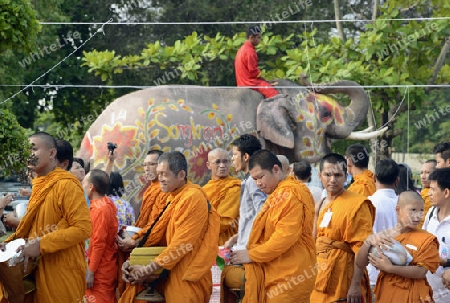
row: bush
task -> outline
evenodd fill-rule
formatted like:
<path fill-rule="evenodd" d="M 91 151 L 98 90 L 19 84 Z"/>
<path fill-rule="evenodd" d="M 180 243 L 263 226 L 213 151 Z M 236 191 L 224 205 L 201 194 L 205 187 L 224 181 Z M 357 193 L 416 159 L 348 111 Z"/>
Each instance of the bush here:
<path fill-rule="evenodd" d="M 36 12 L 33 8 L 29 0 L 2 0 L 0 4 L 0 54 L 6 50 L 10 49 L 16 52 L 29 53 L 36 47 L 36 37 L 41 27 L 36 17 Z"/>
<path fill-rule="evenodd" d="M 0 109 L 0 168 L 1 174 L 8 176 L 15 173 L 23 172 L 26 168 L 26 161 L 30 155 L 30 148 L 25 129 L 19 125 L 14 115 L 7 110 Z"/>

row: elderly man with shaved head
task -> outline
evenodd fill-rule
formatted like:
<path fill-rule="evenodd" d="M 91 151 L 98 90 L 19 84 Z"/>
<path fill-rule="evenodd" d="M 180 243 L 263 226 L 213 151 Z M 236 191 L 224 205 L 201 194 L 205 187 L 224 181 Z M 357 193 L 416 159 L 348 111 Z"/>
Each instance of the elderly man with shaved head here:
<path fill-rule="evenodd" d="M 230 169 L 231 161 L 229 157 L 228 152 L 221 148 L 217 148 L 209 152 L 207 166 L 211 173 L 211 180 L 202 187 L 205 192 L 211 205 L 215 207 L 220 216 L 220 223 L 219 246 L 223 245 L 230 237 L 237 233 L 240 201 L 241 182 L 239 179 L 230 176 Z"/>

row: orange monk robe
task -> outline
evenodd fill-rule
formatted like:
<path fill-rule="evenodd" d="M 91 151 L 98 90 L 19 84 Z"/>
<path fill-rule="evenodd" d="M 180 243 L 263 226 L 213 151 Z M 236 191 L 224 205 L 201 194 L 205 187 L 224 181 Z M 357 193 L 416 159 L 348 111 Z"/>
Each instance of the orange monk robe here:
<path fill-rule="evenodd" d="M 317 275 L 314 289 L 311 295 L 311 302 L 318 303 L 328 303 L 339 299 L 346 298 L 353 274 L 355 257 L 366 238 L 373 233 L 372 228 L 375 216 L 375 209 L 371 202 L 361 195 L 346 190 L 334 200 L 329 203 L 319 214 L 317 222 L 316 256 L 319 270 Z M 371 302 L 371 295 L 369 282 L 367 272 L 365 272 L 361 286 L 361 290 L 365 300 L 364 303 Z M 327 227 L 320 227 L 325 215 L 328 210 L 332 212 L 331 219 Z"/>
<path fill-rule="evenodd" d="M 92 234 L 90 240 L 90 245 L 88 251 L 88 269 L 94 273 L 94 284 L 92 288 L 86 290 L 86 296 L 89 298 L 95 297 L 97 303 L 110 303 L 117 302 L 115 294 L 116 280 L 118 270 L 117 261 L 117 255 L 118 247 L 115 241 L 117 235 L 118 223 L 116 214 L 117 210 L 114 204 L 109 197 L 105 196 L 100 199 L 91 200 L 90 209 L 90 213 L 92 224 Z"/>
<path fill-rule="evenodd" d="M 160 184 L 158 178 L 152 181 L 150 186 L 148 186 L 143 195 L 143 198 L 141 206 L 140 213 L 135 223 L 135 227 L 143 228 L 147 225 L 151 215 L 153 207 L 158 197 L 161 192 Z"/>
<path fill-rule="evenodd" d="M 214 262 L 218 252 L 217 244 L 220 227 L 220 217 L 214 208 L 208 204 L 206 195 L 200 186 L 188 182 L 184 186 L 169 194 L 167 200 L 170 204 L 153 228 L 151 233 L 144 246 L 168 246 L 154 261 L 170 272 L 169 277 L 158 285 L 157 289 L 163 294 L 166 303 L 208 303 L 212 292 L 212 282 L 211 267 Z M 118 303 L 140 303 L 145 301 L 134 300 L 135 295 L 141 290 L 141 286 L 133 286 L 127 283 L 127 287 Z"/>
<path fill-rule="evenodd" d="M 90 236 L 92 227 L 89 212 L 81 184 L 73 174 L 59 168 L 55 169 L 47 175 L 33 179 L 33 188 L 26 214 L 22 219 L 15 233 L 6 240 L 10 241 L 19 238 L 25 238 L 32 239 L 41 236 L 40 245 L 41 257 L 38 262 L 38 268 L 35 273 L 36 291 L 26 296 L 25 302 L 41 303 L 82 302 L 85 295 L 86 283 L 86 266 L 84 248 L 84 241 Z"/>
<path fill-rule="evenodd" d="M 348 190 L 353 192 L 358 193 L 366 197 L 371 196 L 375 193 L 376 189 L 374 179 L 373 180 L 374 175 L 370 170 L 366 170 L 359 175 L 353 176 L 354 182 L 349 186 Z"/>
<path fill-rule="evenodd" d="M 161 191 L 159 180 L 155 178 L 147 189 L 144 193 L 140 213 L 135 225 L 142 229 L 134 235 L 133 235 L 132 239 L 136 240 L 142 238 L 158 215 L 161 212 L 165 205 L 168 194 Z M 124 281 L 122 279 L 122 274 L 120 269 L 118 272 L 118 291 L 120 296 L 124 291 L 126 286 Z M 123 263 L 128 259 L 130 253 L 125 253 L 119 250 L 118 255 L 118 259 L 119 269 L 121 268 Z"/>
<path fill-rule="evenodd" d="M 253 262 L 244 265 L 246 278 L 244 303 L 272 303 L 281 302 L 286 303 L 309 302 L 309 298 L 314 285 L 316 271 L 315 248 L 312 236 L 314 203 L 313 197 L 304 185 L 295 180 L 288 179 L 280 182 L 274 191 L 268 197 L 254 222 L 248 245 L 249 255 Z"/>
<path fill-rule="evenodd" d="M 225 178 L 216 180 L 211 180 L 203 186 L 203 188 L 212 206 L 216 209 L 220 216 L 220 232 L 218 245 L 221 246 L 232 236 L 237 233 L 239 210 L 240 201 L 241 183 L 239 179 L 229 176 Z"/>
<path fill-rule="evenodd" d="M 429 195 L 430 188 L 428 187 L 429 188 L 424 188 L 420 193 L 420 194 L 424 201 L 424 214 L 420 223 L 419 226 L 422 227 L 425 220 L 426 215 L 431 207 L 432 206 L 431 203 Z"/>
<path fill-rule="evenodd" d="M 374 292 L 376 297 L 376 302 L 381 303 L 427 303 L 434 302 L 432 289 L 429 285 L 426 278 L 420 279 L 414 279 L 406 278 L 401 276 L 380 271 Z M 439 266 L 440 258 L 438 249 L 439 245 L 435 236 L 421 229 L 419 229 L 406 233 L 402 233 L 394 239 L 403 244 L 410 254 L 412 255 L 413 259 L 409 266 L 420 266 L 434 273 Z"/>

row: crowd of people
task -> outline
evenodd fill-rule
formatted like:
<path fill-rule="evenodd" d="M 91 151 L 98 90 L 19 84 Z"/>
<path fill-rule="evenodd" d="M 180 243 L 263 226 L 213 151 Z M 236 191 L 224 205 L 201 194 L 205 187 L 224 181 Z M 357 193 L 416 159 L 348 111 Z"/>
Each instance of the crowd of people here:
<path fill-rule="evenodd" d="M 368 168 L 370 154 L 362 144 L 349 145 L 345 155 L 332 153 L 323 157 L 319 164 L 319 178 L 324 189 L 310 188 L 311 166 L 305 160 L 289 165 L 287 158 L 262 149 L 260 141 L 252 135 L 242 135 L 231 142 L 231 154 L 220 147 L 210 151 L 206 165 L 211 172 L 211 180 L 202 187 L 190 182 L 187 162 L 182 153 L 150 150 L 143 161 L 144 170 L 148 183 L 136 222 L 133 208 L 121 197 L 124 193 L 122 177 L 113 171 L 115 155 L 109 155 L 105 171 L 94 168 L 86 173 L 83 160 L 73 157 L 73 149 L 67 141 L 54 139 L 48 134 L 41 132 L 29 137 L 35 161 L 28 166 L 35 174 L 26 215 L 10 225 L 15 230 L 5 243 L 21 238 L 28 240 L 21 250 L 24 269 L 32 263 L 37 265 L 32 273 L 35 287 L 27 293 L 16 290 L 23 277 L 12 281 L 7 273 L 17 266 L 0 265 L 1 302 L 119 302 L 126 303 L 164 300 L 168 302 L 209 302 L 212 291 L 211 267 L 216 259 L 219 245 L 230 250 L 230 255 L 221 277 L 221 302 L 405 302 L 448 302 L 450 298 L 449 224 L 450 220 L 450 142 L 437 144 L 434 151 L 436 158 L 425 162 L 421 170 L 422 191 L 418 191 L 411 182 L 407 168 L 403 177 L 400 165 L 390 158 L 377 162 L 373 173 Z M 131 265 L 130 255 L 137 248 L 163 247 L 163 251 L 148 263 Z M 387 253 L 398 242 L 408 257 L 404 264 L 399 264 Z M 134 225 L 140 228 L 133 236 L 120 232 L 121 227 Z M 1 210 L 13 200 L 12 194 L 0 198 Z M 244 178 L 232 177 L 232 168 Z M 352 183 L 346 184 L 348 173 L 352 175 Z M 407 184 L 399 189 L 402 177 Z"/>

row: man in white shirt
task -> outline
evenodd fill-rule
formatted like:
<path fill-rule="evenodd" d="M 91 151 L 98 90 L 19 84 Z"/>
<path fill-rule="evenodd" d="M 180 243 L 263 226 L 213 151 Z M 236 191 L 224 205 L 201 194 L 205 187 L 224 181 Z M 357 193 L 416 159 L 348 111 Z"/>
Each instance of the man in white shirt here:
<path fill-rule="evenodd" d="M 395 210 L 396 208 L 398 197 L 395 192 L 396 187 L 398 182 L 399 168 L 396 162 L 391 159 L 385 159 L 378 162 L 375 169 L 375 182 L 376 190 L 374 194 L 368 197 L 376 208 L 376 212 L 373 230 L 374 234 L 378 233 L 386 229 L 394 227 L 397 223 L 397 215 Z M 374 287 L 378 276 L 379 272 L 375 267 L 370 264 L 367 267 L 370 280 L 370 284 L 372 288 Z"/>
<path fill-rule="evenodd" d="M 267 197 L 258 187 L 254 179 L 250 175 L 248 164 L 251 156 L 257 151 L 261 149 L 261 144 L 255 136 L 248 134 L 244 134 L 236 139 L 231 143 L 232 147 L 232 164 L 236 172 L 242 171 L 245 175 L 241 185 L 238 233 L 232 236 L 229 240 L 225 242 L 224 247 L 229 249 L 233 248 L 234 251 L 246 249 L 253 224 Z M 221 299 L 225 302 L 235 302 L 237 299 L 230 289 L 243 289 L 243 284 L 245 271 L 242 265 L 228 265 L 223 268 L 221 279 L 223 282 L 221 286 Z"/>
<path fill-rule="evenodd" d="M 312 173 L 312 169 L 310 164 L 306 160 L 302 160 L 293 164 L 293 176 L 298 180 L 301 182 L 306 184 L 310 191 L 313 197 L 316 204 L 320 202 L 322 199 L 321 200 L 322 194 L 322 188 L 321 188 L 311 185 Z"/>
<path fill-rule="evenodd" d="M 428 270 L 427 277 L 428 282 L 433 290 L 433 298 L 436 303 L 446 303 L 450 302 L 450 290 L 447 289 L 443 282 L 443 272 L 450 269 L 450 168 L 447 167 L 436 170 L 429 175 L 430 185 L 429 195 L 431 204 L 433 205 L 426 214 L 423 229 L 431 233 L 436 236 L 439 242 L 439 252 L 441 260 L 440 265 L 434 274 L 429 271 Z"/>

